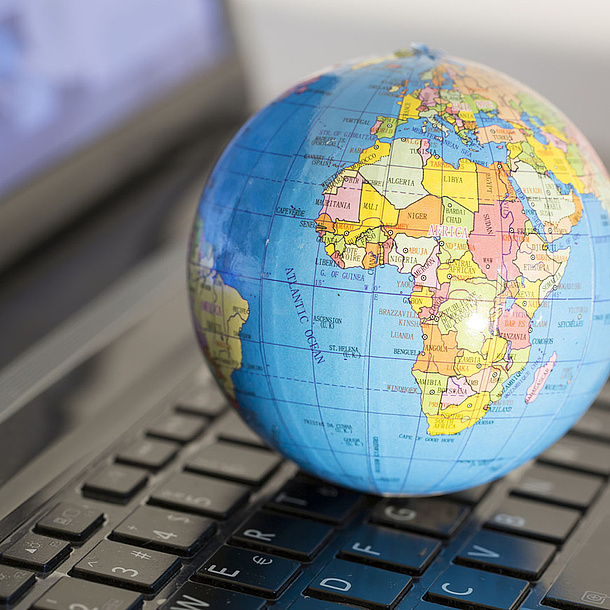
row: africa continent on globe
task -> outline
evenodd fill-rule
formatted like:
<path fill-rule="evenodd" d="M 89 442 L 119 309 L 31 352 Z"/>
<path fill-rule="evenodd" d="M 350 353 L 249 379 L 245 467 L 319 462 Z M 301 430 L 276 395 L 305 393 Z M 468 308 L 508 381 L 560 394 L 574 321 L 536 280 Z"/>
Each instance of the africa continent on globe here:
<path fill-rule="evenodd" d="M 267 442 L 309 472 L 354 489 L 378 494 L 435 494 L 455 491 L 496 479 L 542 451 L 562 435 L 585 412 L 608 375 L 610 351 L 610 179 L 590 145 L 569 120 L 531 89 L 488 67 L 443 56 L 422 47 L 384 57 L 338 66 L 298 85 L 250 119 L 221 156 L 206 187 L 193 230 L 189 269 L 192 312 L 199 339 L 217 380 L 242 416 Z"/>

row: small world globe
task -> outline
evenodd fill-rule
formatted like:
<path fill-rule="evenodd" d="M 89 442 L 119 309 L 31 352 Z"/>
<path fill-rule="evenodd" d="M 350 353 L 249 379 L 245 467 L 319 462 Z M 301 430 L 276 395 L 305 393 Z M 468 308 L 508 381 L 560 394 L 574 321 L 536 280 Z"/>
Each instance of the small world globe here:
<path fill-rule="evenodd" d="M 610 180 L 592 146 L 558 109 L 528 87 L 491 68 L 419 47 L 382 57 L 342 64 L 305 80 L 253 116 L 230 143 L 212 171 L 195 220 L 190 250 L 189 285 L 193 317 L 198 338 L 217 381 L 245 421 L 272 447 L 310 473 L 344 486 L 372 494 L 423 495 L 453 492 L 493 480 L 531 459 L 563 435 L 591 404 L 608 375 L 610 350 Z"/>

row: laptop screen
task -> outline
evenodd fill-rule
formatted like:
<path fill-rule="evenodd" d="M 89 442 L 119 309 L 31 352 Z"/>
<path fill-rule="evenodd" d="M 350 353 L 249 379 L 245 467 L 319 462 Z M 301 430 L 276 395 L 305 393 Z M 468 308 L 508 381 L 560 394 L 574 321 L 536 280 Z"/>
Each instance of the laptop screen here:
<path fill-rule="evenodd" d="M 210 125 L 216 127 L 236 114 L 238 103 L 243 111 L 245 96 L 236 94 L 244 79 L 223 0 L 86 0 L 59 0 L 50 4 L 33 0 L 8 0 L 0 3 L 0 273 L 5 271 L 109 197 L 143 171 Z"/>
<path fill-rule="evenodd" d="M 209 0 L 181 0 L 177 2 L 162 0 L 66 0 L 50 3 L 27 0 L 17 0 L 0 5 L 0 199 L 12 189 L 82 147 L 203 69 L 219 62 L 227 51 L 227 35 L 222 26 L 223 16 L 218 2 Z"/>

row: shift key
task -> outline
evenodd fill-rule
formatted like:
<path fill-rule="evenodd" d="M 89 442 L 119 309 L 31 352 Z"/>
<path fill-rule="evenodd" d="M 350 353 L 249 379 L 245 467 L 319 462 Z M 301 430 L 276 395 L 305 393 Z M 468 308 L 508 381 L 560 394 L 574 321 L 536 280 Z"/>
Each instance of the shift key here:
<path fill-rule="evenodd" d="M 571 558 L 555 581 L 545 598 L 544 603 L 553 606 L 561 608 L 577 606 L 579 608 L 604 609 L 610 609 L 610 580 L 608 576 L 608 571 L 610 564 L 610 515 L 607 515 L 592 533 L 588 539 Z"/>

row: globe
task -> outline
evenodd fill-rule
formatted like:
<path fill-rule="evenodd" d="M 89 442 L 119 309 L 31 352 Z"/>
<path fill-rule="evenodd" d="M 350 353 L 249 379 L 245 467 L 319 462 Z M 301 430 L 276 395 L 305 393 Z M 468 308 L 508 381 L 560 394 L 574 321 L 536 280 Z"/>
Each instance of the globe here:
<path fill-rule="evenodd" d="M 490 68 L 419 47 L 391 55 L 339 65 L 305 80 L 250 118 L 226 149 L 209 177 L 195 220 L 190 251 L 189 284 L 195 330 L 214 375 L 243 418 L 266 442 L 308 472 L 335 483 L 372 494 L 417 495 L 449 493 L 494 480 L 540 453 L 568 430 L 592 402 L 609 373 L 610 273 L 610 179 L 590 144 L 556 107 L 522 84 Z"/>

